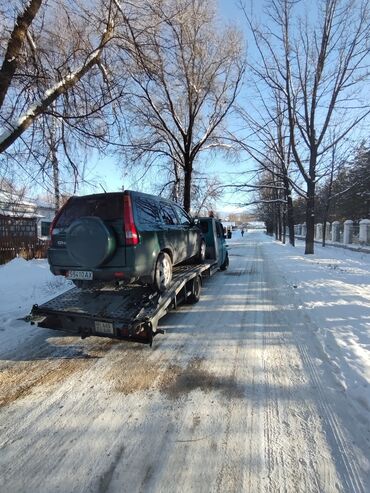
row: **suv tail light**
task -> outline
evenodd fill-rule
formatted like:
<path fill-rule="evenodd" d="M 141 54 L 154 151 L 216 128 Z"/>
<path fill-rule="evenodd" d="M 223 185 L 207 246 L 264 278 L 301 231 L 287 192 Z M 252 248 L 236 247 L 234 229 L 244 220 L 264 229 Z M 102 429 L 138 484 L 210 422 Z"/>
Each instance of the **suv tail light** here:
<path fill-rule="evenodd" d="M 134 222 L 131 198 L 129 195 L 124 195 L 123 199 L 124 211 L 124 229 L 125 235 L 126 245 L 131 245 L 133 246 L 139 244 L 139 238 L 136 226 Z"/>
<path fill-rule="evenodd" d="M 70 197 L 65 204 L 61 207 L 59 209 L 56 213 L 56 214 L 50 226 L 49 232 L 49 236 L 51 237 L 54 229 L 56 226 L 57 222 L 60 217 L 62 212 L 70 200 Z"/>

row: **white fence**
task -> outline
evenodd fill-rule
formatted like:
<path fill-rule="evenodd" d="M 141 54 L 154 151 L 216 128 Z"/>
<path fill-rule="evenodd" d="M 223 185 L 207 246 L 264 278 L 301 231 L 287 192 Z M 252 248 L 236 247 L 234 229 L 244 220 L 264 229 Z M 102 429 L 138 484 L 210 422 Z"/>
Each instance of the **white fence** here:
<path fill-rule="evenodd" d="M 370 219 L 363 219 L 356 223 L 351 220 L 347 220 L 343 223 L 336 221 L 326 224 L 325 240 L 334 243 L 340 243 L 346 245 L 356 244 L 361 245 L 370 246 Z M 315 241 L 322 241 L 323 237 L 323 224 L 318 222 L 315 226 Z M 306 237 L 306 223 L 295 225 L 295 235 Z"/>

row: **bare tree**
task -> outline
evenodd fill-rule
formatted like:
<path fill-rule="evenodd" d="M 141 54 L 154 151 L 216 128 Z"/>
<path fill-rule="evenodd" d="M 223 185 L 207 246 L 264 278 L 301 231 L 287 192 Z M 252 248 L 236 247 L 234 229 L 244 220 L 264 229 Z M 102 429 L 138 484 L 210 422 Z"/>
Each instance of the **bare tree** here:
<path fill-rule="evenodd" d="M 283 188 L 284 200 L 281 205 L 284 222 L 283 234 L 285 242 L 285 225 L 289 226 L 289 243 L 294 246 L 295 242 L 294 235 L 294 220 L 292 190 L 302 195 L 302 190 L 297 186 L 291 175 L 291 148 L 289 136 L 289 128 L 285 101 L 282 98 L 280 92 L 268 85 L 257 84 L 256 104 L 260 103 L 261 108 L 250 109 L 255 105 L 249 105 L 248 111 L 242 107 L 237 110 L 243 123 L 250 132 L 246 138 L 230 135 L 230 139 L 251 157 L 257 168 L 255 175 L 258 179 L 258 187 L 250 187 L 257 191 L 260 189 L 262 199 L 265 194 L 265 187 L 275 186 L 275 193 L 280 195 Z M 260 179 L 261 173 L 265 176 L 270 176 L 271 180 Z M 252 74 L 255 68 L 251 66 L 250 70 Z"/>
<path fill-rule="evenodd" d="M 200 153 L 207 150 L 220 148 L 227 145 L 223 138 L 222 126 L 236 99 L 245 67 L 241 34 L 235 28 L 219 29 L 216 23 L 216 13 L 214 3 L 200 0 L 164 0 L 152 2 L 153 25 L 140 32 L 131 32 L 134 42 L 131 54 L 131 75 L 133 83 L 127 106 L 132 116 L 129 125 L 130 142 L 126 150 L 132 162 L 150 166 L 158 162 L 167 164 L 173 171 L 173 188 L 175 197 L 183 188 L 183 204 L 186 210 L 190 210 L 193 178 L 196 163 Z"/>
<path fill-rule="evenodd" d="M 318 180 L 325 176 L 322 170 L 328 156 L 333 148 L 370 114 L 369 106 L 364 90 L 364 83 L 369 77 L 369 21 L 368 2 L 340 0 L 322 0 L 310 5 L 310 17 L 300 15 L 297 8 L 304 2 L 287 0 L 270 0 L 268 9 L 269 24 L 261 28 L 251 24 L 259 54 L 260 65 L 255 67 L 260 78 L 274 90 L 279 92 L 286 105 L 292 158 L 305 185 L 306 215 L 307 232 L 305 254 L 314 253 L 315 191 Z M 340 129 L 333 138 L 334 133 L 329 131 L 333 128 Z"/>
<path fill-rule="evenodd" d="M 50 40 L 57 49 L 51 52 L 51 56 L 47 53 L 37 53 L 37 47 L 33 41 L 28 29 L 32 19 L 22 32 L 23 36 L 18 36 L 18 52 L 12 49 L 14 34 L 19 28 L 16 24 L 10 37 L 6 51 L 2 71 L 6 73 L 3 77 L 3 102 L 11 87 L 12 80 L 16 82 L 22 79 L 32 87 L 21 86 L 18 92 L 16 83 L 10 97 L 9 105 L 1 116 L 5 129 L 0 135 L 0 154 L 9 148 L 33 123 L 41 115 L 45 114 L 60 95 L 65 94 L 77 85 L 85 75 L 100 63 L 103 50 L 113 35 L 114 25 L 111 12 L 107 10 L 105 17 L 105 22 L 101 22 L 100 32 L 95 30 L 89 33 L 79 32 L 78 38 L 70 38 L 64 39 L 64 45 L 58 49 L 58 40 L 60 45 L 61 33 L 54 32 Z M 17 74 L 17 68 L 24 71 L 28 68 L 20 61 L 21 48 L 27 49 L 24 42 L 28 39 L 30 40 L 30 53 L 24 57 L 24 61 L 29 61 L 33 58 L 35 72 L 22 77 L 21 73 Z M 15 61 L 12 61 L 12 71 L 6 70 L 9 52 L 14 52 Z M 50 58 L 58 59 L 59 65 L 53 69 L 53 63 L 42 64 L 42 58 Z M 28 17 L 29 4 L 27 4 L 24 11 L 18 18 Z M 62 16 L 63 9 L 61 5 L 56 5 L 62 10 L 58 13 L 58 17 Z M 98 37 L 98 41 L 93 45 L 92 39 Z M 20 112 L 19 118 L 14 118 L 14 114 Z M 71 51 L 65 49 L 67 44 L 71 47 Z M 43 25 L 38 35 L 42 36 Z M 83 34 L 87 36 L 82 44 Z M 71 12 L 65 11 L 67 18 Z M 76 63 L 75 68 L 70 66 Z M 62 60 L 60 55 L 65 55 Z M 87 93 L 84 100 L 87 101 Z M 37 13 L 36 7 L 33 12 Z"/>
<path fill-rule="evenodd" d="M 197 173 L 195 173 L 195 177 L 193 189 L 192 206 L 193 211 L 196 216 L 207 215 L 209 211 L 213 210 L 215 209 L 217 200 L 220 199 L 223 193 L 221 182 L 215 177 L 201 176 L 197 177 Z"/>
<path fill-rule="evenodd" d="M 257 181 L 254 187 L 256 195 L 255 200 L 249 203 L 248 205 L 256 204 L 256 215 L 258 219 L 265 222 L 268 235 L 269 234 L 275 234 L 275 238 L 281 241 L 285 241 L 284 222 L 284 209 L 286 204 L 286 200 L 284 197 L 284 188 L 282 183 L 277 180 L 277 176 L 273 169 L 271 166 L 260 172 Z"/>
<path fill-rule="evenodd" d="M 320 193 L 323 204 L 322 222 L 323 226 L 322 239 L 322 246 L 325 247 L 326 243 L 326 239 L 327 225 L 331 203 L 335 195 L 333 191 L 333 186 L 335 177 L 344 167 L 347 162 L 348 162 L 349 150 L 346 146 L 340 146 L 344 142 L 339 142 L 331 148 L 331 157 L 329 162 L 328 171 L 326 174 L 326 181 L 324 184 L 324 194 Z"/>

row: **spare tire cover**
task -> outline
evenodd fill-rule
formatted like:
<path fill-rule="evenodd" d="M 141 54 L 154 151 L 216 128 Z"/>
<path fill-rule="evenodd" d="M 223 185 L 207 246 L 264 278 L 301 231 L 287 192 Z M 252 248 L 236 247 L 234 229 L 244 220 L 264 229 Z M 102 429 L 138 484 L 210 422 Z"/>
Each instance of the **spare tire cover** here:
<path fill-rule="evenodd" d="M 114 252 L 116 247 L 116 240 L 113 232 L 99 217 L 82 217 L 73 221 L 66 231 L 66 245 L 69 256 L 81 266 L 91 268 L 98 267 L 110 258 Z"/>

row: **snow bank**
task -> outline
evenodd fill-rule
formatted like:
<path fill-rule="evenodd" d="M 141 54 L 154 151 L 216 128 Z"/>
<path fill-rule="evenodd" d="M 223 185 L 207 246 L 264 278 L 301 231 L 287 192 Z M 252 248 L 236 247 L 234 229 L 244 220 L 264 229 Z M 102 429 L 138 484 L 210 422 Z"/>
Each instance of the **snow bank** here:
<path fill-rule="evenodd" d="M 16 316 L 25 316 L 29 311 L 34 303 L 42 303 L 71 287 L 71 282 L 60 276 L 55 276 L 50 272 L 47 260 L 41 259 L 27 261 L 22 258 L 17 258 L 0 267 L 0 315 L 13 313 Z"/>

